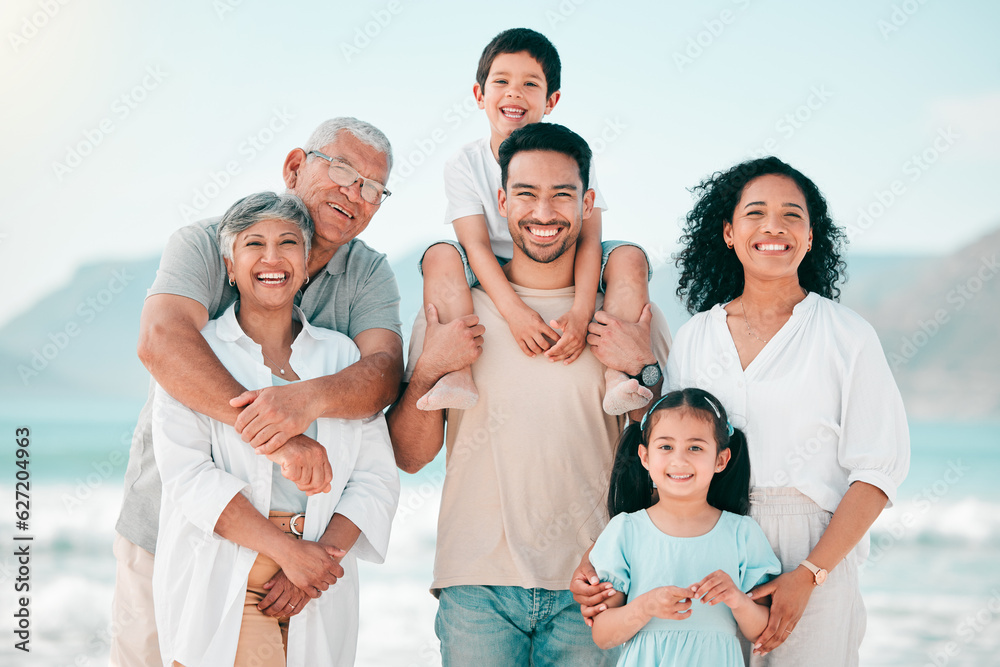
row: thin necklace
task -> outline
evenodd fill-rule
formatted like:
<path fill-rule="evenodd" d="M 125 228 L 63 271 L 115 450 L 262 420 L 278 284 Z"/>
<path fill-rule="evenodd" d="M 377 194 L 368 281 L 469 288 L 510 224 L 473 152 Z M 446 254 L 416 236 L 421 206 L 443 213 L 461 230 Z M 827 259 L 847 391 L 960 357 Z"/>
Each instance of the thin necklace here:
<path fill-rule="evenodd" d="M 758 336 L 752 329 L 750 325 L 746 314 L 745 307 L 743 303 L 742 294 L 740 297 L 740 303 L 743 316 L 746 324 L 748 336 L 752 336 L 757 340 L 767 345 L 768 340 L 763 339 Z"/>
<path fill-rule="evenodd" d="M 265 358 L 269 360 L 274 365 L 279 367 L 279 371 L 281 375 L 285 375 L 285 369 L 281 365 L 276 363 L 274 360 L 264 353 L 262 346 L 261 351 Z"/>

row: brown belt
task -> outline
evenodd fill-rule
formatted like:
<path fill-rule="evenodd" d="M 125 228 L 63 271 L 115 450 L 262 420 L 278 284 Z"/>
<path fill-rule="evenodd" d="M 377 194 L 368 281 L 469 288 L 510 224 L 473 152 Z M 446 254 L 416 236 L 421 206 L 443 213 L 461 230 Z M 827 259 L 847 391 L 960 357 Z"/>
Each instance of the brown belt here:
<path fill-rule="evenodd" d="M 272 512 L 269 513 L 269 520 L 280 528 L 284 532 L 292 535 L 300 539 L 302 538 L 305 522 L 305 516 L 303 513 L 281 512 Z"/>

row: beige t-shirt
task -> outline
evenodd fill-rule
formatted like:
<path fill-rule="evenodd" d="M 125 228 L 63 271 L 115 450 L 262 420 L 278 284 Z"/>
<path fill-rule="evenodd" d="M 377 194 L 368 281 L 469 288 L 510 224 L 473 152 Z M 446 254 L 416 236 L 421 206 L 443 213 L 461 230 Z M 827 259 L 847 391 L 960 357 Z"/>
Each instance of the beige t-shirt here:
<path fill-rule="evenodd" d="M 446 475 L 443 487 L 432 589 L 461 585 L 495 585 L 567 590 L 572 572 L 607 521 L 605 502 L 614 447 L 626 419 L 607 415 L 602 408 L 605 369 L 588 348 L 573 364 L 554 363 L 540 355 L 530 359 L 523 353 L 491 300 L 481 288 L 472 289 L 475 312 L 486 329 L 482 355 L 471 368 L 481 398 L 472 409 L 447 411 Z M 515 292 L 547 322 L 570 310 L 575 289 L 536 290 L 513 285 Z M 671 337 L 662 313 L 654 306 L 653 350 L 664 368 Z M 421 313 L 414 325 L 405 377 L 408 382 L 423 344 L 426 322 Z"/>

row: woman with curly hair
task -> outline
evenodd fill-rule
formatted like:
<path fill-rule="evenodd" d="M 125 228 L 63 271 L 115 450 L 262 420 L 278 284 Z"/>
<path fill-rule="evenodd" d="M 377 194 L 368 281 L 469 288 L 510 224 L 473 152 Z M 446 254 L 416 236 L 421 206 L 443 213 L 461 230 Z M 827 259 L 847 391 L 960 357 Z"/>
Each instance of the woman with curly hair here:
<path fill-rule="evenodd" d="M 688 216 L 678 262 L 681 272 L 678 293 L 695 316 L 679 329 L 668 362 L 664 392 L 683 387 L 699 387 L 720 398 L 734 425 L 746 434 L 751 463 L 751 516 L 759 522 L 782 565 L 782 574 L 749 592 L 753 599 L 771 598 L 768 626 L 753 647 L 752 665 L 856 666 L 867 620 L 857 572 L 868 553 L 868 530 L 883 508 L 892 502 L 909 466 L 909 437 L 902 401 L 874 329 L 858 315 L 835 301 L 845 265 L 840 255 L 845 235 L 832 221 L 823 195 L 810 179 L 775 157 L 748 161 L 704 180 L 695 190 L 698 201 Z M 581 563 L 572 587 L 587 616 L 599 611 L 608 584 L 586 587 L 592 573 Z"/>

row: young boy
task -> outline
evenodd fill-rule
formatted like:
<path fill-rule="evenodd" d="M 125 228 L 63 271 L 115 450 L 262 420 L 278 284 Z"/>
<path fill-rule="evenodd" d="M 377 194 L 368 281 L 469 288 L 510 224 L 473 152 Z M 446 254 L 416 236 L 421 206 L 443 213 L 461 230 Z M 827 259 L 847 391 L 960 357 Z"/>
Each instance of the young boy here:
<path fill-rule="evenodd" d="M 601 209 L 606 208 L 591 169 L 590 182 L 596 193 L 594 212 L 585 222 L 578 242 L 575 276 L 576 290 L 572 310 L 547 323 L 520 299 L 508 282 L 501 266 L 512 257 L 513 247 L 506 219 L 499 214 L 497 198 L 502 183 L 497 154 L 501 143 L 516 129 L 542 120 L 560 100 L 560 61 L 556 49 L 546 37 L 531 29 L 517 28 L 501 32 L 486 47 L 481 55 L 473 92 L 479 107 L 485 111 L 491 127 L 490 137 L 467 144 L 445 166 L 445 184 L 448 201 L 447 220 L 453 223 L 459 243 L 443 242 L 429 247 L 422 260 L 425 305 L 435 304 L 440 322 L 447 322 L 474 312 L 470 288 L 480 283 L 500 311 L 526 356 L 544 354 L 552 361 L 574 362 L 586 346 L 587 328 L 594 315 L 596 294 L 603 281 L 605 288 L 604 310 L 619 319 L 636 323 L 648 298 L 649 265 L 644 250 L 626 242 L 601 242 Z M 644 406 L 652 397 L 650 375 L 643 372 L 637 379 L 609 369 L 606 373 L 605 411 L 615 416 Z M 469 367 L 444 376 L 416 405 L 421 409 L 470 408 L 479 398 Z"/>

